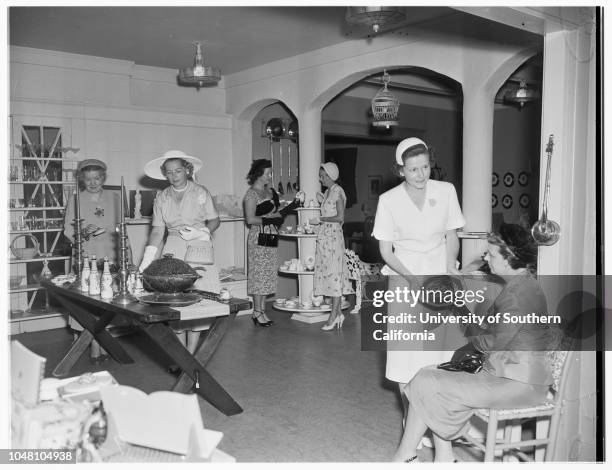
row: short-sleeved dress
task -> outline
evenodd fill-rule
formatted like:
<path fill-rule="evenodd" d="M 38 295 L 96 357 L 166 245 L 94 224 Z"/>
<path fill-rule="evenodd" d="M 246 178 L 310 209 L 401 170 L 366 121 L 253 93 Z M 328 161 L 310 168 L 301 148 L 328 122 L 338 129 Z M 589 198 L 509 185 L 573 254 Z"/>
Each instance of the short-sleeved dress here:
<path fill-rule="evenodd" d="M 252 224 L 250 228 L 247 241 L 248 261 L 248 266 L 247 293 L 253 295 L 268 295 L 276 293 L 277 281 L 278 259 L 278 250 L 274 247 L 264 247 L 258 245 L 258 237 L 261 232 L 261 226 Z M 266 200 L 272 199 L 272 193 L 268 190 L 259 192 L 252 188 L 248 188 L 243 201 L 254 200 L 256 205 Z"/>
<path fill-rule="evenodd" d="M 206 221 L 218 218 L 218 214 L 212 196 L 206 188 L 197 184 L 189 180 L 184 191 L 178 192 L 171 186 L 163 190 L 154 201 L 152 227 L 167 227 L 168 235 L 162 251 L 162 255 L 170 253 L 176 258 L 184 260 L 189 243 L 181 238 L 179 231 L 183 226 L 191 226 L 197 228 L 206 228 Z M 214 265 L 205 265 L 205 271 L 197 271 L 203 276 L 194 283 L 195 288 L 218 293 L 220 288 L 218 268 Z"/>
<path fill-rule="evenodd" d="M 450 183 L 432 180 L 427 181 L 424 205 L 420 211 L 409 196 L 403 183 L 382 194 L 379 198 L 373 234 L 378 240 L 393 241 L 394 254 L 413 274 L 420 275 L 440 274 L 447 272 L 446 231 L 463 227 L 465 223 L 458 201 L 454 186 Z M 411 351 L 387 350 L 386 377 L 397 382 L 408 383 L 420 368 L 449 360 L 452 353 L 448 351 Z M 403 288 L 407 283 L 401 276 L 389 276 L 389 290 L 394 290 L 398 287 Z M 390 303 L 388 315 L 406 312 L 405 304 Z M 388 275 L 396 274 L 390 267 L 385 266 L 381 272 Z"/>
<path fill-rule="evenodd" d="M 100 260 L 107 256 L 111 264 L 117 264 L 118 254 L 117 238 L 115 229 L 120 220 L 120 203 L 118 194 L 103 190 L 99 195 L 99 200 L 92 200 L 92 194 L 86 191 L 81 191 L 79 199 L 80 213 L 83 228 L 91 224 L 107 230 L 103 233 L 95 237 L 90 237 L 88 241 L 83 240 L 83 252 L 89 255 L 96 255 L 97 259 Z M 64 233 L 69 239 L 74 240 L 74 227 L 73 222 L 75 215 L 74 200 L 71 196 L 68 200 L 65 216 Z"/>
<path fill-rule="evenodd" d="M 314 277 L 314 294 L 335 297 L 352 292 L 347 264 L 344 258 L 345 245 L 342 228 L 342 224 L 336 223 L 321 222 L 316 241 Z M 335 183 L 325 192 L 321 207 L 321 217 L 332 217 L 337 215 L 336 203 L 339 199 L 345 205 L 347 199 L 342 188 Z"/>

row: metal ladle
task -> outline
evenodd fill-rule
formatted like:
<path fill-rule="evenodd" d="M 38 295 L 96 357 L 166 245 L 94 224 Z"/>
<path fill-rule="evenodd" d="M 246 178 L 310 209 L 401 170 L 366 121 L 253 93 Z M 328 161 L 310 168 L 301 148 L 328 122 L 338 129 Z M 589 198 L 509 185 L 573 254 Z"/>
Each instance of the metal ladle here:
<path fill-rule="evenodd" d="M 560 226 L 556 221 L 548 220 L 547 216 L 548 200 L 550 184 L 550 170 L 553 148 L 553 135 L 551 134 L 547 145 L 546 152 L 548 157 L 545 184 L 545 191 L 543 203 L 543 208 L 541 217 L 532 227 L 531 232 L 534 239 L 538 245 L 550 246 L 556 243 L 559 239 L 561 231 Z"/>

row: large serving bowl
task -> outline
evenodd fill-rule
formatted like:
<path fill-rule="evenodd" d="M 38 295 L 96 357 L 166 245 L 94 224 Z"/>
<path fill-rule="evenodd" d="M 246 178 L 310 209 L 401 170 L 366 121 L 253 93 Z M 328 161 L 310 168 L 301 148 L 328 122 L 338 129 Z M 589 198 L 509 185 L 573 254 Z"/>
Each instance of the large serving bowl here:
<path fill-rule="evenodd" d="M 171 293 L 175 293 L 182 292 L 191 287 L 197 279 L 201 277 L 193 268 L 183 261 L 175 258 L 170 253 L 163 257 L 152 262 L 142 273 L 143 283 L 146 290 L 154 292 Z"/>

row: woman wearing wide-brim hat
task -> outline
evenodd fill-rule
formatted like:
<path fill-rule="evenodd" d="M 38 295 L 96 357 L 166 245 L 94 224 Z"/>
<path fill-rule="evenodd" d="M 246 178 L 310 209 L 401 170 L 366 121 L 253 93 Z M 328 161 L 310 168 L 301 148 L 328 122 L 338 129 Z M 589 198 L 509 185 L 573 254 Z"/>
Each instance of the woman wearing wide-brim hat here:
<path fill-rule="evenodd" d="M 211 235 L 220 225 L 219 216 L 211 194 L 207 189 L 193 181 L 193 176 L 202 166 L 202 161 L 179 150 L 169 150 L 163 155 L 148 162 L 144 169 L 146 175 L 156 180 L 166 180 L 171 184 L 155 198 L 153 210 L 152 228 L 139 270 L 143 271 L 157 256 L 160 250 L 162 255 L 171 253 L 174 257 L 188 262 L 193 265 L 203 266 L 206 270 L 197 272 L 203 276 L 195 282 L 195 288 L 218 293 L 220 289 L 218 270 L 208 257 L 201 259 L 193 258 L 194 254 L 205 253 L 204 247 L 210 246 Z M 166 242 L 162 244 L 167 230 Z"/>

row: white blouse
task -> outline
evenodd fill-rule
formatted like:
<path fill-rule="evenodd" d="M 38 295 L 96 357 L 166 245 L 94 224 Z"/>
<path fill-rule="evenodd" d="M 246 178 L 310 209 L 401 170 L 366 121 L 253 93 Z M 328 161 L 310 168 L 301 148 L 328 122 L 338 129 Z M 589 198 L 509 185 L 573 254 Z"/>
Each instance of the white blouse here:
<path fill-rule="evenodd" d="M 396 255 L 408 269 L 417 274 L 441 273 L 446 271 L 446 231 L 463 227 L 465 223 L 453 184 L 432 180 L 427 181 L 424 204 L 422 210 L 417 207 L 407 193 L 403 183 L 382 194 L 379 199 L 374 227 L 372 235 L 379 240 L 391 241 Z M 386 266 L 382 274 L 391 274 L 394 272 Z"/>

